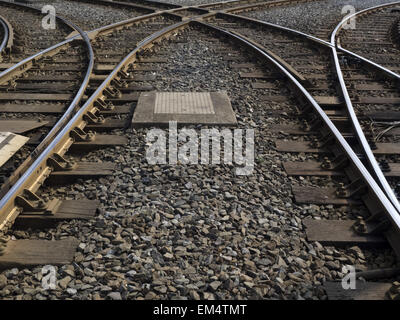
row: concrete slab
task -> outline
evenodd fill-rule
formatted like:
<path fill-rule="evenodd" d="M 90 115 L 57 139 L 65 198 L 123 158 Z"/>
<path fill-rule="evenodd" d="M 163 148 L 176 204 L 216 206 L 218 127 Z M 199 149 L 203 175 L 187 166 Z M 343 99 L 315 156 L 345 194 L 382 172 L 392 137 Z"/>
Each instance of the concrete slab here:
<path fill-rule="evenodd" d="M 231 105 L 229 97 L 225 91 L 219 92 L 143 92 L 140 96 L 132 120 L 132 126 L 136 127 L 145 126 L 163 126 L 168 125 L 170 121 L 175 121 L 179 124 L 197 124 L 220 125 L 236 125 L 237 121 Z"/>

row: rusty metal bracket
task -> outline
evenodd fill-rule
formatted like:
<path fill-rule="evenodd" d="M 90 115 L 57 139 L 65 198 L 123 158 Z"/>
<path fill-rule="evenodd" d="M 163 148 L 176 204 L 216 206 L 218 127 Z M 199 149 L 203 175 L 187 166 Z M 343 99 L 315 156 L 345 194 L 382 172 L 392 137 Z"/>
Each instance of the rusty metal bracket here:
<path fill-rule="evenodd" d="M 84 121 L 85 121 L 89 124 L 100 124 L 105 122 L 105 120 L 103 116 L 101 115 L 98 116 L 91 112 L 92 111 L 87 111 L 83 116 Z"/>
<path fill-rule="evenodd" d="M 53 62 L 55 61 L 54 56 L 51 56 L 47 55 L 49 56 L 44 56 L 41 61 L 46 62 Z"/>
<path fill-rule="evenodd" d="M 95 135 L 94 133 L 90 131 L 87 133 L 80 128 L 79 127 L 75 127 L 75 128 L 71 130 L 70 135 L 74 140 L 76 142 L 86 142 L 91 141 L 94 139 Z"/>
<path fill-rule="evenodd" d="M 126 81 L 122 81 L 117 79 L 113 79 L 112 81 L 111 79 L 111 84 L 117 88 L 126 88 L 128 87 L 128 83 Z"/>
<path fill-rule="evenodd" d="M 15 201 L 18 206 L 22 207 L 24 211 L 22 213 L 20 214 L 24 214 L 24 212 L 29 212 L 29 214 L 35 213 L 39 213 L 43 215 L 54 215 L 57 211 L 62 202 L 61 200 L 57 199 L 53 199 L 47 202 L 43 199 L 34 193 L 29 190 L 25 189 L 22 196 L 17 196 Z"/>
<path fill-rule="evenodd" d="M 100 111 L 110 111 L 114 109 L 114 106 L 111 101 L 105 101 L 105 97 L 103 96 L 99 98 L 94 102 L 94 106 Z"/>
<path fill-rule="evenodd" d="M 120 76 L 120 78 L 125 79 L 133 79 L 134 77 L 132 72 L 128 73 L 122 70 L 118 72 L 118 76 Z"/>
<path fill-rule="evenodd" d="M 72 162 L 67 160 L 63 157 L 60 155 L 56 153 L 55 153 L 50 157 L 48 158 L 47 163 L 50 167 L 52 167 L 54 171 L 69 171 L 75 168 L 76 166 L 76 164 Z"/>
<path fill-rule="evenodd" d="M 32 215 L 37 215 L 44 216 L 42 215 L 50 216 L 55 215 L 57 212 L 62 202 L 60 199 L 55 199 L 57 198 L 53 199 L 52 199 L 46 203 L 46 208 L 45 206 L 44 210 L 37 210 L 33 211 L 27 210 L 21 213 L 21 215 L 27 214 L 31 216 Z"/>
<path fill-rule="evenodd" d="M 118 98 L 122 97 L 122 95 L 121 91 L 115 88 L 110 86 L 111 87 L 108 87 L 103 90 L 103 94 L 108 97 L 111 98 Z"/>
<path fill-rule="evenodd" d="M 15 201 L 17 205 L 23 208 L 31 211 L 44 210 L 45 206 L 46 206 L 45 201 L 38 196 L 34 193 L 27 189 L 24 189 L 22 195 L 17 196 Z"/>

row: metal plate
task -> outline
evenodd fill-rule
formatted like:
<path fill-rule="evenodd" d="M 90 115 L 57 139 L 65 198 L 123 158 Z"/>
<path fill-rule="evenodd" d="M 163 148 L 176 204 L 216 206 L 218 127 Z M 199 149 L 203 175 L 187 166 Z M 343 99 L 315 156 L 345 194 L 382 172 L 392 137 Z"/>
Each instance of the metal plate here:
<path fill-rule="evenodd" d="M 223 92 L 143 92 L 140 96 L 133 116 L 132 125 L 136 127 L 139 126 L 146 126 L 167 125 L 171 121 L 175 121 L 179 124 L 197 124 L 220 125 L 236 125 L 237 121 L 234 113 L 227 93 Z"/>

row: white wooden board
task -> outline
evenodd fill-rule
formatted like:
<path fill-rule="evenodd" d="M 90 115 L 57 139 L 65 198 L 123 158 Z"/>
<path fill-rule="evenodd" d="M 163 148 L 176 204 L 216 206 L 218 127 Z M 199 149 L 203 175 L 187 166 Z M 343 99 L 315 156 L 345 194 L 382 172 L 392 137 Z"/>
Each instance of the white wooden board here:
<path fill-rule="evenodd" d="M 13 134 L 15 133 L 7 132 L 0 132 L 0 167 L 4 165 L 25 143 L 29 140 L 29 138 L 24 136 Z"/>

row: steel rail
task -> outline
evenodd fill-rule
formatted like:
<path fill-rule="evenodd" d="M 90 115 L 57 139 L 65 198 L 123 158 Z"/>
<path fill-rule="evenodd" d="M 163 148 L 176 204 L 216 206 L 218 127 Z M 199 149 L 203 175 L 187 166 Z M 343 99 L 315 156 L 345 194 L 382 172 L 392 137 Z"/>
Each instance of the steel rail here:
<path fill-rule="evenodd" d="M 296 1 L 290 0 L 271 0 L 273 1 L 269 1 L 258 3 L 246 5 L 236 7 L 225 9 L 226 12 L 230 12 L 234 13 L 235 12 L 246 11 L 250 11 L 258 7 L 262 7 L 264 6 L 271 7 L 283 5 L 287 4 L 288 5 L 294 5 L 294 4 L 310 2 L 320 1 L 322 0 L 294 0 Z"/>
<path fill-rule="evenodd" d="M 79 89 L 73 100 L 67 109 L 62 116 L 53 127 L 41 143 L 37 147 L 34 152 L 36 154 L 46 145 L 47 145 L 49 140 L 59 131 L 66 122 L 73 114 L 76 110 L 83 96 L 86 89 L 87 89 L 94 66 L 94 52 L 89 38 L 86 33 L 87 32 L 82 31 L 79 27 L 75 26 L 77 30 L 83 39 L 87 46 L 88 54 L 89 61 L 85 76 Z"/>
<path fill-rule="evenodd" d="M 96 35 L 102 31 L 106 31 L 117 26 L 121 26 L 137 21 L 141 20 L 144 18 L 149 18 L 161 14 L 176 11 L 174 10 L 165 10 L 165 11 L 134 18 L 123 21 L 116 24 L 100 28 L 95 30 Z M 139 44 L 144 48 L 146 44 L 150 44 L 154 40 L 153 36 L 157 37 L 158 32 L 156 34 L 147 38 Z M 83 110 L 86 105 L 87 108 L 90 101 L 93 102 L 93 98 L 87 101 L 84 107 L 79 110 L 76 116 L 75 116 L 69 121 L 69 125 L 75 119 L 77 115 L 83 115 L 82 114 Z M 119 71 L 114 72 L 104 81 L 103 86 L 107 81 L 109 82 L 112 77 Z M 128 57 L 122 61 L 116 68 L 120 68 L 123 64 L 127 62 Z M 0 203 L 1 204 L 0 209 L 4 207 L 4 201 L 7 201 L 5 196 Z M 195 18 L 191 18 L 191 19 L 181 23 L 178 25 L 184 25 L 190 21 L 191 21 Z M 65 131 L 64 127 L 58 134 L 56 138 L 61 136 L 61 134 Z M 49 149 L 54 144 L 54 140 L 46 149 L 45 151 Z M 92 95 L 92 98 L 95 94 L 99 94 L 99 89 L 100 91 L 102 86 Z M 309 37 L 316 38 L 311 40 L 318 40 L 318 42 L 321 42 L 320 39 L 311 36 Z M 75 39 L 80 36 L 78 35 L 66 41 L 70 40 Z M 22 177 L 29 178 L 26 174 Z M 12 190 L 7 193 L 9 195 Z M 43 154 L 39 157 L 42 158 Z M 380 196 L 379 192 L 377 196 Z M 172 28 L 176 26 L 175 24 Z M 287 31 L 289 30 L 287 27 Z"/>
<path fill-rule="evenodd" d="M 14 179 L 7 186 L 8 190 L 0 190 L 4 195 L 0 202 L 0 230 L 6 225 L 7 221 L 11 221 L 18 213 L 20 209 L 11 210 L 5 217 L 1 209 L 7 204 L 13 203 L 17 195 L 21 193 L 21 186 L 26 186 L 28 190 L 33 191 L 39 187 L 50 172 L 43 162 L 41 167 L 34 166 L 43 158 L 43 152 L 49 149 L 50 146 L 54 146 L 54 140 L 61 136 L 64 131 L 66 125 L 58 127 L 51 133 L 57 137 L 53 139 L 47 139 L 46 144 L 42 143 L 40 145 L 43 151 L 33 152 L 30 158 L 25 161 L 13 174 L 11 178 Z M 118 22 L 117 23 L 102 27 L 88 33 L 74 35 L 60 43 L 28 58 L 0 74 L 0 80 L 7 76 L 10 78 L 13 71 L 18 70 L 24 70 L 24 66 L 32 62 L 45 54 L 54 54 L 60 50 L 62 46 L 67 44 L 74 40 L 78 40 L 84 38 L 89 39 L 95 38 L 100 35 L 104 35 L 134 24 L 159 16 L 166 15 L 170 15 L 180 19 L 182 18 L 173 12 L 182 9 L 178 8 L 153 13 Z M 69 148 L 64 145 L 58 153 L 63 154 Z M 69 118 L 69 122 L 76 118 L 70 116 L 64 118 L 64 124 Z M 80 113 L 78 109 L 73 115 Z M 154 37 L 162 36 L 156 33 Z M 143 42 L 143 47 L 147 44 Z M 80 110 L 85 109 L 82 106 Z M 85 106 L 89 105 L 86 102 Z M 29 166 L 27 170 L 24 169 Z"/>
<path fill-rule="evenodd" d="M 145 3 L 151 6 L 152 5 L 157 6 L 169 6 L 173 8 L 174 9 L 178 8 L 182 8 L 183 6 L 176 4 L 168 3 L 159 1 L 151 0 L 141 0 L 141 2 Z"/>
<path fill-rule="evenodd" d="M 358 140 L 363 149 L 363 154 L 368 162 L 368 166 L 377 180 L 378 183 L 384 191 L 390 201 L 400 216 L 400 203 L 386 179 L 375 157 L 365 136 L 355 112 L 352 102 L 347 89 L 341 68 L 336 48 L 336 37 L 338 32 L 348 20 L 358 15 L 363 14 L 389 6 L 400 4 L 400 2 L 394 2 L 387 4 L 366 9 L 344 18 L 335 28 L 331 36 L 332 54 L 336 71 L 345 101 L 347 112 Z"/>
<path fill-rule="evenodd" d="M 11 53 L 13 44 L 14 42 L 14 31 L 12 26 L 8 21 L 8 20 L 1 16 L 0 17 L 0 18 L 5 25 L 6 25 L 8 32 L 8 39 L 6 45 L 4 49 L 8 50 L 7 53 Z M 0 51 L 1 53 L 1 49 Z"/>
<path fill-rule="evenodd" d="M 88 57 L 89 61 L 85 76 L 79 89 L 72 102 L 68 107 L 66 111 L 53 127 L 44 139 L 38 146 L 35 150 L 34 153 L 38 152 L 41 148 L 48 143 L 49 139 L 51 139 L 66 121 L 70 118 L 72 114 L 75 110 L 83 96 L 84 92 L 87 88 L 94 66 L 94 53 L 92 45 L 87 33 L 75 24 L 73 22 L 69 21 L 62 17 L 56 16 L 58 19 L 66 24 L 74 30 L 79 33 L 79 34 L 85 43 L 87 50 Z M 39 9 L 32 8 L 36 11 L 42 13 Z M 15 4 L 19 6 L 21 4 Z M 61 42 L 66 43 L 67 41 Z M 2 74 L 0 74 L 1 79 Z M 21 6 L 25 7 L 24 5 Z"/>
<path fill-rule="evenodd" d="M 81 86 L 67 110 L 56 124 L 42 143 L 46 141 L 52 135 L 54 135 L 54 131 L 59 129 L 60 125 L 60 121 L 64 121 L 69 116 L 70 116 L 80 101 L 87 87 L 94 65 L 94 52 L 89 38 L 86 33 L 79 27 L 70 21 L 57 15 L 56 18 L 63 22 L 80 35 L 81 39 L 83 39 L 87 48 L 89 62 L 84 79 Z M 4 79 L 9 80 L 7 76 L 16 70 L 25 70 L 28 63 L 32 62 L 32 63 L 48 53 L 52 52 L 54 53 L 56 49 L 60 49 L 64 45 L 76 40 L 79 37 L 73 37 L 75 38 L 68 39 L 42 51 L 23 60 L 0 73 L 0 83 L 5 83 Z M 28 8 L 36 13 L 41 14 L 41 10 L 21 4 L 11 3 L 1 0 L 0 3 L 4 3 L 23 8 Z"/>
<path fill-rule="evenodd" d="M 54 55 L 64 47 L 75 40 L 83 39 L 80 33 L 75 30 L 63 41 L 24 59 L 7 69 L 0 72 L 0 85 L 10 80 L 18 74 L 22 73 L 36 61 L 45 56 L 49 56 Z M 173 14 L 176 11 L 182 10 L 178 8 L 148 14 L 117 22 L 106 26 L 100 27 L 86 33 L 91 40 L 99 36 L 104 35 L 134 24 L 159 16 L 166 15 L 171 15 L 177 18 L 181 18 L 181 16 Z M 26 7 L 33 10 L 37 10 L 37 9 L 20 4 L 10 3 L 13 5 Z M 9 4 L 9 2 L 0 0 L 0 3 L 5 3 Z M 59 17 L 57 18 L 61 19 L 63 18 Z"/>
<path fill-rule="evenodd" d="M 338 33 L 343 27 L 346 22 L 351 19 L 357 17 L 355 16 L 359 16 L 370 13 L 373 11 L 379 10 L 388 7 L 395 5 L 399 5 L 400 1 L 394 1 L 396 2 L 392 2 L 380 5 L 375 6 L 361 10 L 343 18 L 335 28 L 332 33 L 331 36 L 331 43 L 335 45 L 341 45 L 339 40 L 339 44 L 336 44 L 336 37 Z"/>
<path fill-rule="evenodd" d="M 70 105 L 66 111 L 42 142 L 37 148 L 41 148 L 55 133 L 72 113 L 80 101 L 87 87 L 94 65 L 94 52 L 89 38 L 85 32 L 80 27 L 60 16 L 56 16 L 56 18 L 63 22 L 78 33 L 84 41 L 87 48 L 89 62 L 84 79 L 78 91 Z M 33 62 L 47 53 L 52 52 L 56 49 L 76 39 L 70 39 L 55 45 L 21 61 L 10 68 L 0 73 L 0 83 L 5 83 L 4 79 L 8 80 L 7 76 L 15 70 L 26 70 L 25 65 L 30 62 Z M 14 6 L 25 8 L 28 8 L 36 13 L 40 13 L 42 12 L 38 9 L 21 4 L 11 3 Z M 9 4 L 10 3 L 2 0 L 0 2 Z"/>
<path fill-rule="evenodd" d="M 268 27 L 274 28 L 283 31 L 299 36 L 306 38 L 309 40 L 313 41 L 331 48 L 332 44 L 329 42 L 324 40 L 306 33 L 293 29 L 275 24 L 268 22 L 267 22 L 253 18 L 242 16 L 234 14 L 228 12 L 228 9 L 225 10 L 217 12 L 216 16 L 219 17 L 226 17 L 253 23 Z"/>
<path fill-rule="evenodd" d="M 82 39 L 82 36 L 75 30 L 63 41 L 22 60 L 9 68 L 0 72 L 0 85 L 10 80 L 18 74 L 23 72 L 33 63 L 45 56 L 49 56 L 54 55 L 64 47 L 73 41 L 76 40 Z M 91 40 L 98 36 L 113 32 L 124 27 L 159 16 L 169 14 L 180 19 L 181 17 L 172 13 L 180 9 L 178 9 L 174 9 L 157 12 L 152 13 L 117 22 L 106 26 L 100 27 L 86 33 Z M 27 7 L 25 5 L 15 4 L 15 5 Z M 29 6 L 28 8 L 38 10 Z M 5 1 L 0 0 L 0 4 Z"/>
<path fill-rule="evenodd" d="M 208 3 L 196 5 L 195 7 L 200 8 L 207 8 L 221 5 L 228 4 L 240 3 L 241 2 L 245 0 L 229 0 L 227 1 L 223 1 L 212 3 Z M 247 0 L 247 2 L 256 1 L 258 0 Z M 212 10 L 214 9 L 210 9 L 208 10 Z"/>
<path fill-rule="evenodd" d="M 47 56 L 56 54 L 64 46 L 79 38 L 77 35 L 76 37 L 68 39 L 56 44 L 33 55 L 22 60 L 11 67 L 7 69 L 0 72 L 0 84 L 4 84 L 6 82 L 10 80 L 17 75 L 26 71 L 26 69 L 32 66 L 34 62 L 47 55 Z M 56 14 L 56 18 L 76 32 L 83 38 L 85 38 L 84 33 L 81 29 L 66 19 L 57 15 Z M 17 7 L 19 7 L 33 11 L 37 14 L 41 14 L 40 10 L 26 5 L 17 3 L 0 0 L 0 5 L 2 4 Z M 87 47 L 91 47 L 90 41 L 88 42 L 85 40 Z"/>
<path fill-rule="evenodd" d="M 343 97 L 345 99 L 346 109 L 352 122 L 357 138 L 364 149 L 364 153 L 368 161 L 372 175 L 376 178 L 379 184 L 386 194 L 388 198 L 399 213 L 400 213 L 400 205 L 392 189 L 388 183 L 375 157 L 372 152 L 359 123 L 346 87 L 344 83 L 343 76 L 340 69 L 337 69 L 338 64 L 337 55 L 335 48 L 335 43 L 331 43 L 296 30 L 254 19 L 227 13 L 228 12 L 219 12 L 217 15 L 230 17 L 238 19 L 245 20 L 271 27 L 294 34 L 301 36 L 325 46 L 331 48 L 335 64 L 335 68 L 339 81 Z M 340 48 L 341 51 L 349 55 L 359 59 L 363 62 L 387 74 L 388 76 L 400 81 L 400 75 L 376 63 L 345 49 Z M 400 2 L 393 3 L 375 7 L 372 9 L 376 10 L 386 6 L 392 6 L 396 4 L 400 4 Z M 340 24 L 343 24 L 353 16 L 350 16 L 342 20 Z M 370 10 L 367 9 L 362 11 L 364 13 Z M 336 26 L 335 30 L 339 28 Z"/>
<path fill-rule="evenodd" d="M 368 8 L 355 13 L 346 17 L 337 25 L 332 33 L 331 38 L 331 44 L 337 48 L 337 49 L 362 61 L 369 64 L 375 68 L 385 73 L 389 76 L 395 79 L 400 79 L 400 74 L 378 64 L 373 61 L 355 53 L 342 47 L 340 43 L 340 38 L 338 38 L 339 33 L 347 21 L 360 15 L 366 14 L 376 10 L 382 9 L 382 8 L 400 4 L 400 1 L 398 1 L 389 3 Z"/>
<path fill-rule="evenodd" d="M 366 58 L 353 52 L 348 50 L 341 47 L 336 48 L 338 49 L 342 52 L 357 59 L 358 59 L 364 63 L 371 66 L 380 71 L 384 72 L 387 76 L 396 80 L 400 80 L 400 74 L 396 73 L 389 69 L 380 65 L 380 64 L 373 62 L 373 61 Z"/>
<path fill-rule="evenodd" d="M 234 18 L 235 19 L 242 20 L 273 28 L 293 34 L 307 39 L 319 44 L 330 48 L 335 46 L 329 42 L 309 34 L 293 29 L 279 25 L 252 18 L 229 13 L 222 11 L 217 12 L 217 16 Z M 389 77 L 400 81 L 400 74 L 397 73 L 385 67 L 351 51 L 343 48 L 344 47 L 337 46 L 338 50 L 348 55 L 358 59 L 367 65 L 372 67 L 384 73 Z"/>
<path fill-rule="evenodd" d="M 31 154 L 18 168 L 14 174 L 10 177 L 8 181 L 11 182 L 16 179 L 16 175 L 20 175 L 25 172 L 30 172 L 28 167 L 38 155 L 50 142 L 72 116 L 76 110 L 88 86 L 91 74 L 92 74 L 94 66 L 94 52 L 89 38 L 86 33 L 73 23 L 63 18 L 57 17 L 62 21 L 69 25 L 73 29 L 78 32 L 85 43 L 87 49 L 87 53 L 89 61 L 84 78 L 77 93 L 75 95 L 71 103 L 61 117 Z M 0 74 L 0 79 L 4 76 L 8 75 L 9 73 L 30 62 L 31 63 L 40 56 L 55 49 L 60 47 L 58 44 L 22 61 L 18 64 L 5 71 Z M 60 44 L 69 43 L 68 39 Z M 40 10 L 36 9 L 38 12 L 42 12 Z"/>
<path fill-rule="evenodd" d="M 0 231 L 8 223 L 13 221 L 22 210 L 15 205 L 15 198 L 26 189 L 35 192 L 49 175 L 53 169 L 47 165 L 47 160 L 55 153 L 63 156 L 75 140 L 70 136 L 70 132 L 75 128 L 84 129 L 87 123 L 84 120 L 84 116 L 87 112 L 92 111 L 96 114 L 97 108 L 93 105 L 99 97 L 103 97 L 103 90 L 110 84 L 113 79 L 117 77 L 120 71 L 126 71 L 131 61 L 135 60 L 138 53 L 153 46 L 155 42 L 161 39 L 166 35 L 184 28 L 191 21 L 189 20 L 170 26 L 159 31 L 141 41 L 134 50 L 121 61 L 107 77 L 86 102 L 61 129 L 57 134 L 55 138 L 51 140 L 48 146 L 37 157 L 29 168 L 10 189 L 0 201 Z"/>
<path fill-rule="evenodd" d="M 2 52 L 5 48 L 9 40 L 9 30 L 7 25 L 3 18 L 0 15 L 0 24 L 3 30 L 3 39 L 0 44 L 0 55 Z"/>
<path fill-rule="evenodd" d="M 135 4 L 130 2 L 115 1 L 109 0 L 69 0 L 71 1 L 75 1 L 79 3 L 90 3 L 108 5 L 112 5 L 116 6 L 125 7 L 136 9 L 146 10 L 151 12 L 155 12 L 156 10 L 153 8 Z"/>
<path fill-rule="evenodd" d="M 203 22 L 197 21 L 198 24 L 205 25 L 212 29 L 217 30 L 238 40 L 247 45 L 275 65 L 281 73 L 285 75 L 300 91 L 304 98 L 308 101 L 331 132 L 340 146 L 362 178 L 369 189 L 379 202 L 398 232 L 400 232 L 400 216 L 397 210 L 367 169 L 343 136 L 313 97 L 289 71 L 261 48 L 245 39 L 239 35 Z"/>
<path fill-rule="evenodd" d="M 392 189 L 388 183 L 384 175 L 371 150 L 370 151 L 369 158 L 366 152 L 365 154 L 368 159 L 369 165 L 372 175 L 376 178 L 383 189 L 386 193 L 400 214 L 400 205 Z M 341 77 L 343 79 L 342 73 L 335 68 L 336 72 L 340 83 L 343 97 L 345 100 L 346 108 L 353 125 L 355 124 L 355 131 L 359 142 L 365 150 L 365 147 L 370 150 L 370 147 L 363 133 L 355 113 L 346 87 L 342 85 Z M 217 15 L 230 17 L 249 21 L 279 29 L 280 30 L 289 32 L 308 39 L 331 48 L 331 50 L 335 49 L 335 44 L 330 43 L 321 39 L 315 37 L 292 29 L 254 19 L 226 13 L 219 12 Z M 388 76 L 397 80 L 400 80 L 400 75 L 374 62 L 343 48 L 340 48 L 341 51 L 356 58 L 380 71 L 384 72 Z M 360 128 L 362 136 L 364 136 L 364 139 L 359 139 L 360 131 L 356 130 L 357 126 Z M 348 111 L 353 109 L 352 113 Z M 399 1 L 394 4 L 400 3 Z M 335 62 L 335 55 L 334 60 Z"/>
<path fill-rule="evenodd" d="M 63 138 L 77 122 L 82 120 L 83 115 L 94 103 L 97 98 L 102 95 L 104 89 L 124 66 L 129 63 L 130 59 L 134 59 L 137 52 L 144 49 L 154 41 L 161 37 L 165 33 L 179 28 L 194 20 L 194 18 L 174 25 L 152 35 L 140 42 L 137 48 L 120 63 L 84 105 L 62 130 L 35 162 L 32 166 L 41 171 L 41 176 L 45 178 L 49 174 L 48 170 L 45 170 L 40 166 L 56 148 L 57 144 L 60 152 L 63 153 L 69 148 L 64 146 L 72 144 L 72 141 L 66 142 L 59 148 Z M 333 132 L 343 149 L 347 151 L 352 161 L 356 166 L 363 177 L 366 177 L 366 182 L 372 189 L 379 200 L 385 204 L 385 208 L 389 213 L 392 220 L 398 227 L 399 223 L 399 216 L 394 214 L 392 205 L 387 203 L 387 199 L 380 189 L 372 178 L 346 141 L 330 120 L 308 92 L 301 86 L 303 93 L 316 109 L 323 120 L 327 123 L 329 127 L 333 126 Z M 7 194 L 0 202 L 0 213 L 3 213 L 2 225 L 7 221 L 12 219 L 18 213 L 9 207 L 10 211 L 4 218 L 7 203 L 13 207 L 13 197 L 24 187 L 22 182 L 24 179 L 26 184 L 29 179 L 29 175 L 25 174 L 13 188 Z M 289 71 L 284 71 L 289 78 L 293 78 Z M 293 82 L 299 84 L 295 78 Z M 228 33 L 236 37 L 235 35 Z M 259 49 L 257 51 L 263 51 Z"/>
<path fill-rule="evenodd" d="M 166 5 L 170 6 L 174 8 L 180 8 L 183 6 L 176 4 L 168 3 L 160 2 L 162 1 L 148 0 L 140 0 L 150 5 L 154 4 L 155 5 Z"/>

